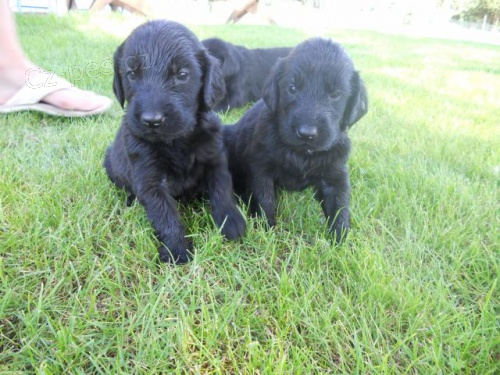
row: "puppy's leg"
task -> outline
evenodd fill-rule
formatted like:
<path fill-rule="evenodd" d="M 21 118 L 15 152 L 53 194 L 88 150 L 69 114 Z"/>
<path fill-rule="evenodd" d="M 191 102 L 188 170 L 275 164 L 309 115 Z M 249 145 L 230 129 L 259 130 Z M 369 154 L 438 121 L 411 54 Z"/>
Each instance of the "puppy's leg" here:
<path fill-rule="evenodd" d="M 321 204 L 322 208 L 327 220 L 328 227 L 332 232 L 333 240 L 338 244 L 342 242 L 345 238 L 347 236 L 350 224 L 350 212 L 349 208 L 350 198 L 350 189 L 349 176 L 347 171 L 344 171 L 332 181 L 328 182 L 323 181 L 317 189 L 315 197 Z"/>
<path fill-rule="evenodd" d="M 131 187 L 127 183 L 126 172 L 128 163 L 128 159 L 123 156 L 125 154 L 118 152 L 116 152 L 116 148 L 110 147 L 106 150 L 105 159 L 103 165 L 110 180 L 118 187 L 127 191 L 128 195 L 126 203 L 127 207 L 131 207 L 135 199 L 135 195 L 130 191 L 132 191 Z M 118 166 L 117 170 L 121 172 L 121 174 L 116 174 L 113 167 L 113 157 Z"/>
<path fill-rule="evenodd" d="M 179 218 L 176 207 L 176 201 L 169 195 L 160 196 L 157 192 L 152 191 L 148 192 L 143 192 L 139 198 L 142 204 L 145 208 L 149 219 L 152 223 L 157 237 L 162 244 L 158 250 L 160 259 L 163 262 L 182 264 L 188 262 L 191 257 L 188 251 L 192 249 L 192 245 L 186 240 L 184 228 Z"/>
<path fill-rule="evenodd" d="M 120 174 L 117 175 L 115 168 L 119 172 L 126 169 L 126 159 L 119 157 L 122 155 L 118 155 L 113 147 L 108 147 L 106 151 L 105 157 L 103 165 L 109 178 L 117 187 L 122 188 L 128 188 L 128 186 L 123 182 L 123 178 L 120 178 Z M 112 167 L 117 164 L 119 165 L 114 168 Z M 115 163 L 112 163 L 114 159 Z"/>
<path fill-rule="evenodd" d="M 275 210 L 276 203 L 275 190 L 275 185 L 273 179 L 258 172 L 252 171 L 250 181 L 251 198 L 250 203 L 250 210 L 252 215 L 258 215 L 263 212 L 270 227 L 274 227 L 276 225 Z"/>
<path fill-rule="evenodd" d="M 208 171 L 207 179 L 208 185 L 208 192 L 211 205 L 212 215 L 217 226 L 221 229 L 221 233 L 227 238 L 231 240 L 235 240 L 244 235 L 246 224 L 244 218 L 238 209 L 233 194 L 233 186 L 231 176 L 226 165 L 223 163 Z"/>
<path fill-rule="evenodd" d="M 137 165 L 134 171 L 134 178 L 137 199 L 145 208 L 148 218 L 151 222 L 155 231 L 157 237 L 162 244 L 159 249 L 160 260 L 164 262 L 183 264 L 189 261 L 191 256 L 188 252 L 192 247 L 185 237 L 185 232 L 177 211 L 177 203 L 174 198 L 169 195 L 167 185 L 162 173 L 156 170 L 150 165 Z"/>

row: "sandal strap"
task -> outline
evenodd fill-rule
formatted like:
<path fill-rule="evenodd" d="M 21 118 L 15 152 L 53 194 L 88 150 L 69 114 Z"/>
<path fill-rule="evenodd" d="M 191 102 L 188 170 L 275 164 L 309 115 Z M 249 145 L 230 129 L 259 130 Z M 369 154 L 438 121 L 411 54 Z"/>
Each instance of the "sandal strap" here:
<path fill-rule="evenodd" d="M 29 76 L 29 71 L 27 71 L 25 85 L 12 96 L 8 101 L 4 103 L 5 106 L 22 105 L 26 105 L 35 104 L 41 102 L 43 98 L 50 94 L 63 89 L 70 89 L 74 87 L 70 82 L 54 74 L 50 73 L 43 74 L 43 70 L 39 69 L 39 77 L 30 81 Z"/>

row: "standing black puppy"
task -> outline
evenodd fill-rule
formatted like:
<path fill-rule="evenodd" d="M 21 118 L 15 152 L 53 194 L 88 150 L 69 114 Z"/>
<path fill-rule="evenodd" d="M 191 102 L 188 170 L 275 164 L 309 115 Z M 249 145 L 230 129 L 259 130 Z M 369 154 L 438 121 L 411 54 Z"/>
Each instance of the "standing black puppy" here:
<path fill-rule="evenodd" d="M 262 90 L 265 80 L 278 58 L 287 56 L 293 48 L 286 47 L 264 48 L 251 49 L 230 43 L 218 38 L 210 38 L 202 41 L 209 53 L 220 61 L 225 84 L 226 93 L 220 102 L 213 108 L 218 111 L 243 106 L 249 102 L 258 101 L 262 96 Z"/>
<path fill-rule="evenodd" d="M 107 150 L 104 165 L 110 178 L 118 187 L 126 189 L 132 199 L 136 197 L 144 207 L 158 238 L 162 243 L 159 252 L 161 261 L 183 263 L 189 260 L 191 247 L 179 218 L 176 199 L 190 199 L 204 192 L 208 194 L 215 223 L 222 228 L 222 234 L 229 239 L 236 239 L 244 234 L 245 222 L 236 205 L 222 139 L 221 125 L 218 118 L 211 108 L 223 93 L 223 80 L 218 62 L 210 56 L 193 33 L 179 23 L 167 21 L 153 21 L 136 28 L 117 50 L 114 56 L 114 93 L 122 106 L 127 102 L 126 113 L 114 142 Z"/>
<path fill-rule="evenodd" d="M 350 199 L 350 186 L 348 170 L 346 165 L 350 149 L 350 141 L 347 134 L 348 128 L 366 114 L 368 106 L 367 92 L 350 58 L 341 46 L 329 40 L 314 38 L 302 42 L 285 58 L 278 60 L 265 86 L 263 98 L 250 108 L 236 125 L 224 127 L 224 138 L 229 154 L 229 161 L 235 189 L 247 199 L 251 196 L 250 209 L 255 214 L 262 208 L 271 227 L 275 225 L 275 195 L 277 187 L 298 192 L 310 186 L 315 187 L 315 197 L 321 204 L 336 243 L 346 236 L 350 223 L 349 203 Z"/>

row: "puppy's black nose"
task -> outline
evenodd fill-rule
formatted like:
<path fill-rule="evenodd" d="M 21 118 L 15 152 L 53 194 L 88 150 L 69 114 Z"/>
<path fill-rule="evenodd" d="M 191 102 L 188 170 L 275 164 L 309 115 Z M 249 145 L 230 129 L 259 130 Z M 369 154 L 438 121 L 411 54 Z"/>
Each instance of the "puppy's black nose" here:
<path fill-rule="evenodd" d="M 316 127 L 312 126 L 300 126 L 302 127 L 298 127 L 296 131 L 297 135 L 300 139 L 307 140 L 311 140 L 315 139 L 318 135 L 318 130 Z"/>
<path fill-rule="evenodd" d="M 141 121 L 145 126 L 153 128 L 157 127 L 164 121 L 164 117 L 161 113 L 157 112 L 146 112 L 141 115 Z"/>

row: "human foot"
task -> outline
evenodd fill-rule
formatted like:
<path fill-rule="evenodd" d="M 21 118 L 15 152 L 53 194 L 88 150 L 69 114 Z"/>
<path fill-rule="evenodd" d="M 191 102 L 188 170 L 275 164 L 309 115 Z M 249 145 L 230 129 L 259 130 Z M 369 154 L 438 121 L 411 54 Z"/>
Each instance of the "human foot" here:
<path fill-rule="evenodd" d="M 24 110 L 37 110 L 55 115 L 68 116 L 82 116 L 98 114 L 108 110 L 112 103 L 109 98 L 101 96 L 89 91 L 85 91 L 72 86 L 69 82 L 51 73 L 45 71 L 35 66 L 26 66 L 22 68 L 8 69 L 0 69 L 0 112 L 12 112 Z"/>

